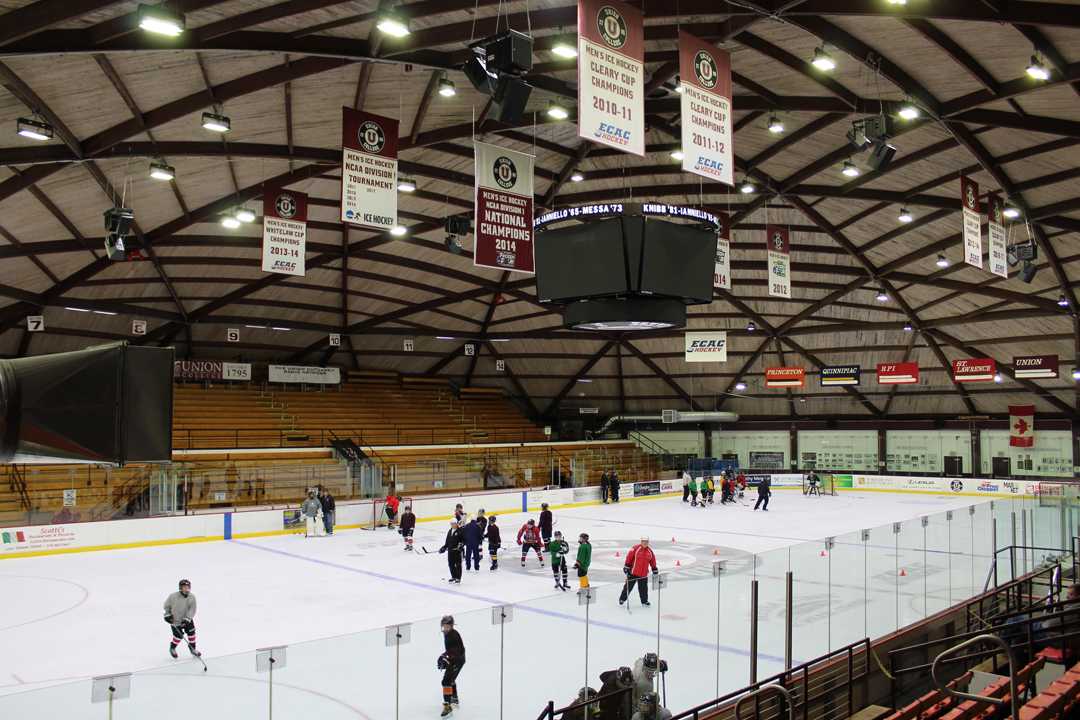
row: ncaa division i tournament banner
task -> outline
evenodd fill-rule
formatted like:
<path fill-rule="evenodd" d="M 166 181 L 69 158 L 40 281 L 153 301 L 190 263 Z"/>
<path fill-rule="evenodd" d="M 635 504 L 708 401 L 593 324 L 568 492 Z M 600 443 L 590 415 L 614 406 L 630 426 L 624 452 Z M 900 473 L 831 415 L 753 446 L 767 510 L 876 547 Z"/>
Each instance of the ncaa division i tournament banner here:
<path fill-rule="evenodd" d="M 1007 245 L 1004 221 L 1004 202 L 998 195 L 993 195 L 988 198 L 988 240 L 989 266 L 990 272 L 1003 278 L 1008 278 Z"/>
<path fill-rule="evenodd" d="M 398 120 L 388 118 L 343 107 L 342 136 L 341 221 L 353 224 L 389 229 L 397 225 L 397 172 Z"/>
<path fill-rule="evenodd" d="M 644 93 L 644 42 L 643 19 L 641 11 L 617 0 L 578 0 L 578 111 L 579 137 L 641 156 L 645 154 Z"/>
<path fill-rule="evenodd" d="M 768 262 L 768 296 L 791 298 L 790 255 L 790 240 L 787 228 L 773 225 L 766 225 L 766 238 Z"/>
<path fill-rule="evenodd" d="M 679 31 L 680 80 L 683 91 L 681 95 L 683 170 L 725 183 L 734 186 L 734 162 L 732 124 L 732 90 L 730 54 L 688 33 Z"/>
<path fill-rule="evenodd" d="M 534 231 L 533 156 L 482 142 L 474 142 L 476 195 L 475 202 L 474 265 L 528 273 L 534 273 Z"/>
<path fill-rule="evenodd" d="M 963 212 L 963 235 L 965 263 L 980 268 L 982 267 L 981 225 L 981 214 L 979 202 L 979 187 L 977 183 L 965 176 L 961 176 L 961 196 Z"/>
<path fill-rule="evenodd" d="M 730 265 L 730 217 L 725 213 L 717 212 L 716 216 L 720 226 L 717 235 L 717 244 L 714 262 L 714 275 L 713 284 L 715 289 L 731 290 Z"/>
<path fill-rule="evenodd" d="M 264 193 L 263 200 L 262 271 L 300 276 L 305 276 L 308 194 L 288 190 L 276 189 Z"/>

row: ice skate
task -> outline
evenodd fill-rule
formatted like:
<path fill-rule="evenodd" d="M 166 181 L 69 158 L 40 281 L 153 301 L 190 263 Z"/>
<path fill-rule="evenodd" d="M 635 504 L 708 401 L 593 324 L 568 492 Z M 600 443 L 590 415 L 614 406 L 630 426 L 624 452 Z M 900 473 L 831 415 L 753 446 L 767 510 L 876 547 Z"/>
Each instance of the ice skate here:
<path fill-rule="evenodd" d="M 450 703 L 444 703 L 442 711 L 440 717 L 448 717 L 452 715 L 453 709 Z"/>
<path fill-rule="evenodd" d="M 169 653 L 174 659 L 179 657 L 176 650 L 176 645 L 171 643 L 169 645 Z"/>

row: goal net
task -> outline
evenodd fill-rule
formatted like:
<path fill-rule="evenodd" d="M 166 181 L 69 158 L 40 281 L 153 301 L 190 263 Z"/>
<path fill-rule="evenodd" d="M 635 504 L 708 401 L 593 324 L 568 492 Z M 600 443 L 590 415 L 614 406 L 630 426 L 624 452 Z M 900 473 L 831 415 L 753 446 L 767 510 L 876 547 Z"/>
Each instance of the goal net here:
<path fill-rule="evenodd" d="M 831 474 L 821 473 L 816 475 L 816 482 L 812 483 L 808 474 L 803 476 L 802 483 L 802 490 L 804 495 L 808 496 L 812 495 L 819 496 L 835 496 L 838 494 L 836 488 L 834 476 Z"/>
<path fill-rule="evenodd" d="M 386 501 L 384 497 L 362 501 L 359 506 L 360 512 L 360 530 L 374 530 L 388 527 L 389 522 L 386 512 Z M 412 498 L 402 497 L 395 520 L 395 526 L 400 518 L 400 514 L 404 511 L 405 507 L 412 505 Z"/>

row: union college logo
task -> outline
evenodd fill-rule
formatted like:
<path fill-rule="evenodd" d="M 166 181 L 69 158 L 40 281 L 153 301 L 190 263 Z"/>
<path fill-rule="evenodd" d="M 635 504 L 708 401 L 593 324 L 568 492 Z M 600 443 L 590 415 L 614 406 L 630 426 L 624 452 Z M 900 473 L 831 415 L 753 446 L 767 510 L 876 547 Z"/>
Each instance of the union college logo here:
<path fill-rule="evenodd" d="M 494 179 L 499 186 L 505 189 L 511 189 L 516 183 L 518 178 L 516 168 L 512 160 L 505 156 L 501 156 L 494 161 L 493 169 Z"/>
<path fill-rule="evenodd" d="M 620 48 L 626 43 L 628 35 L 626 21 L 614 7 L 604 6 L 600 10 L 597 16 L 597 28 L 604 41 L 613 48 Z"/>
<path fill-rule="evenodd" d="M 1003 216 L 1002 205 L 998 202 L 993 202 L 994 221 L 996 224 L 1003 225 Z"/>
<path fill-rule="evenodd" d="M 378 123 L 369 120 L 362 123 L 358 130 L 357 137 L 359 143 L 364 150 L 370 153 L 375 154 L 380 153 L 385 144 L 385 135 L 382 128 Z"/>
<path fill-rule="evenodd" d="M 290 219 L 294 217 L 298 210 L 298 204 L 294 196 L 288 193 L 282 193 L 275 199 L 275 209 L 279 217 L 286 219 Z"/>
<path fill-rule="evenodd" d="M 784 241 L 782 233 L 778 232 L 775 232 L 772 239 L 774 249 L 781 252 L 784 248 Z"/>
<path fill-rule="evenodd" d="M 718 79 L 718 70 L 713 57 L 708 52 L 701 50 L 695 55 L 694 62 L 694 68 L 696 77 L 700 84 L 707 89 L 711 89 L 716 86 Z"/>
<path fill-rule="evenodd" d="M 966 194 L 965 199 L 967 207 L 974 210 L 977 206 L 977 199 L 974 190 L 969 184 L 966 189 Z"/>

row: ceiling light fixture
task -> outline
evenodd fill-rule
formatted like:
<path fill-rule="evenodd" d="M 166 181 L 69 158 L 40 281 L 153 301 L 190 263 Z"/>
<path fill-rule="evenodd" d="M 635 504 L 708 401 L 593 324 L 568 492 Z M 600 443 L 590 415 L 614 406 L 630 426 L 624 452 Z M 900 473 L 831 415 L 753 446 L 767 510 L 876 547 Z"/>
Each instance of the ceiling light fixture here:
<path fill-rule="evenodd" d="M 681 81 L 677 81 L 674 88 L 675 92 L 679 94 L 684 94 L 686 91 L 685 85 L 682 84 Z"/>
<path fill-rule="evenodd" d="M 224 216 L 221 220 L 221 225 L 228 229 L 237 229 L 241 226 L 241 222 L 233 216 Z"/>
<path fill-rule="evenodd" d="M 995 373 L 993 377 L 994 382 L 999 384 L 1003 382 L 1003 378 L 1001 374 L 999 373 Z"/>
<path fill-rule="evenodd" d="M 17 134 L 30 139 L 41 141 L 46 141 L 52 139 L 54 135 L 53 127 L 49 123 L 37 118 L 28 118 L 22 117 L 17 119 Z"/>
<path fill-rule="evenodd" d="M 1072 378 L 1075 380 L 1080 380 L 1080 368 L 1077 368 L 1072 371 Z"/>
<path fill-rule="evenodd" d="M 950 263 L 944 254 L 939 254 L 936 261 L 936 265 L 941 268 L 946 268 L 950 266 Z"/>
<path fill-rule="evenodd" d="M 411 193 L 416 191 L 417 187 L 416 181 L 410 178 L 400 177 L 398 183 L 397 188 L 399 192 Z"/>
<path fill-rule="evenodd" d="M 853 178 L 859 176 L 860 172 L 853 162 L 848 160 L 843 163 L 842 169 L 842 173 L 844 176 Z"/>
<path fill-rule="evenodd" d="M 921 113 L 919 109 L 912 101 L 908 100 L 901 107 L 897 115 L 903 119 L 909 121 L 917 119 Z"/>
<path fill-rule="evenodd" d="M 593 381 L 592 379 L 584 378 L 580 378 L 576 381 L 579 383 L 592 383 Z"/>
<path fill-rule="evenodd" d="M 574 171 L 570 177 L 571 182 L 582 182 L 584 179 L 584 175 L 579 171 Z"/>
<path fill-rule="evenodd" d="M 773 134 L 781 134 L 785 131 L 785 127 L 783 123 L 776 115 L 772 115 L 769 119 L 768 124 L 768 131 Z"/>
<path fill-rule="evenodd" d="M 453 336 L 436 336 L 436 338 L 434 339 L 446 341 L 454 340 L 457 339 Z"/>
<path fill-rule="evenodd" d="M 243 327 L 247 328 L 254 329 L 266 329 L 266 326 L 260 325 L 247 324 Z"/>
<path fill-rule="evenodd" d="M 812 63 L 813 66 L 822 71 L 827 72 L 834 70 L 836 67 L 836 62 L 829 53 L 825 50 L 824 46 L 815 47 Z"/>
<path fill-rule="evenodd" d="M 746 331 L 751 333 L 756 331 L 756 326 L 754 322 L 753 321 L 749 321 L 746 326 Z"/>
<path fill-rule="evenodd" d="M 381 32 L 395 38 L 401 38 L 409 35 L 410 31 L 407 19 L 395 12 L 391 11 L 385 11 L 379 15 L 376 24 L 377 29 Z"/>
<path fill-rule="evenodd" d="M 578 57 L 578 52 L 575 46 L 566 41 L 560 40 L 555 43 L 551 50 L 556 56 L 566 59 L 572 59 Z"/>
<path fill-rule="evenodd" d="M 176 37 L 184 32 L 184 17 L 167 9 L 162 5 L 155 6 L 140 4 L 137 10 L 138 23 L 140 28 L 151 33 L 172 37 Z"/>
<path fill-rule="evenodd" d="M 72 307 L 65 307 L 65 310 L 73 311 L 78 312 L 87 313 L 92 312 L 88 309 Z"/>
<path fill-rule="evenodd" d="M 1014 219 L 1019 218 L 1021 214 L 1019 210 L 1014 206 L 1010 205 L 1005 208 L 1003 212 L 1004 217 L 1010 219 Z"/>
<path fill-rule="evenodd" d="M 912 332 L 913 330 L 913 326 L 909 323 L 911 322 L 906 322 L 903 327 L 904 332 Z"/>
<path fill-rule="evenodd" d="M 745 382 L 740 381 L 735 384 L 735 390 L 739 391 L 743 391 L 746 390 L 747 386 Z"/>
<path fill-rule="evenodd" d="M 239 207 L 234 214 L 236 220 L 242 223 L 252 223 L 256 218 L 255 212 L 245 207 Z"/>
<path fill-rule="evenodd" d="M 291 328 L 278 326 L 272 326 L 270 329 L 274 331 L 282 331 L 284 332 L 291 331 Z"/>
<path fill-rule="evenodd" d="M 448 79 L 442 77 L 438 84 L 438 94 L 443 97 L 452 97 L 456 95 L 456 88 L 455 83 Z"/>
<path fill-rule="evenodd" d="M 208 112 L 202 113 L 202 127 L 207 130 L 220 133 L 225 133 L 231 131 L 231 121 L 229 117 L 224 115 Z"/>
<path fill-rule="evenodd" d="M 743 182 L 740 185 L 739 189 L 742 194 L 752 194 L 756 192 L 756 187 L 753 182 L 748 179 L 749 178 L 744 178 Z"/>
<path fill-rule="evenodd" d="M 907 224 L 913 221 L 913 216 L 908 209 L 902 208 L 898 216 L 898 221 L 902 224 Z"/>
<path fill-rule="evenodd" d="M 1050 77 L 1050 71 L 1042 62 L 1036 53 L 1031 56 L 1030 62 L 1026 69 L 1026 74 L 1032 79 L 1040 81 L 1047 81 Z"/>
<path fill-rule="evenodd" d="M 680 148 L 674 149 L 676 150 L 671 151 L 670 156 L 673 160 L 678 161 L 682 161 L 685 156 L 683 150 Z"/>
<path fill-rule="evenodd" d="M 95 314 L 109 316 L 116 316 L 118 313 L 110 311 L 95 310 L 91 311 Z"/>
<path fill-rule="evenodd" d="M 888 294 L 883 290 L 879 290 L 876 296 L 876 300 L 879 302 L 888 302 L 889 298 Z"/>
<path fill-rule="evenodd" d="M 569 112 L 566 107 L 554 101 L 549 101 L 547 108 L 547 115 L 553 119 L 564 120 L 569 117 Z"/>
<path fill-rule="evenodd" d="M 1057 304 L 1061 307 L 1068 307 L 1070 303 L 1068 299 L 1064 295 L 1060 295 Z"/>
<path fill-rule="evenodd" d="M 390 234 L 394 236 L 399 237 L 404 236 L 407 232 L 407 228 L 401 225 L 394 225 L 390 230 Z"/>
<path fill-rule="evenodd" d="M 149 169 L 149 174 L 151 178 L 162 181 L 172 181 L 175 177 L 175 169 L 171 166 L 161 161 L 151 162 Z"/>

